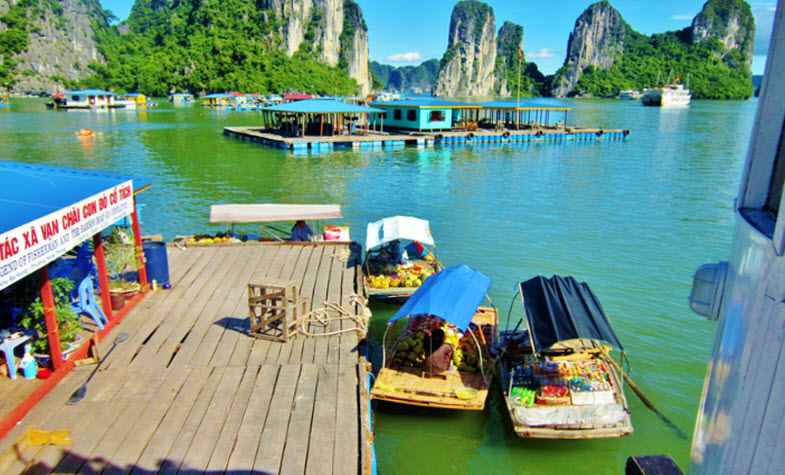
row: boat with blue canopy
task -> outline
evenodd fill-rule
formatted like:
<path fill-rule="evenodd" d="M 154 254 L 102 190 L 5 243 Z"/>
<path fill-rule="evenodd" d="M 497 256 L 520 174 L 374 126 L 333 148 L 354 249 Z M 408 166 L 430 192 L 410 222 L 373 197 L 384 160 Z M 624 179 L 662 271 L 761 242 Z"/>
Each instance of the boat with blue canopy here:
<path fill-rule="evenodd" d="M 519 295 L 522 301 L 527 329 L 519 330 L 524 318 L 511 330 L 501 332 L 497 350 L 501 387 L 510 418 L 516 434 L 523 438 L 578 439 L 620 437 L 633 433 L 630 414 L 623 388 L 623 366 L 611 359 L 611 351 L 618 350 L 624 361 L 624 349 L 613 329 L 597 297 L 587 284 L 572 277 L 554 276 L 550 278 L 538 276 L 519 284 Z"/>
<path fill-rule="evenodd" d="M 388 322 L 383 339 L 383 361 L 371 393 L 372 398 L 401 404 L 448 409 L 471 410 L 483 410 L 492 378 L 493 363 L 490 351 L 496 339 L 498 314 L 494 306 L 479 306 L 487 297 L 490 281 L 487 276 L 463 264 L 445 269 L 427 279 Z"/>

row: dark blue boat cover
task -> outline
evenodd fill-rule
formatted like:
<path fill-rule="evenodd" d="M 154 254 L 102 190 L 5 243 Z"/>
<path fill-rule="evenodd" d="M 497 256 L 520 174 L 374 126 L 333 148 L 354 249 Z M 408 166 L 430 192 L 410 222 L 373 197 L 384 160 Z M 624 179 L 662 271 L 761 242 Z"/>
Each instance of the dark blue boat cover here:
<path fill-rule="evenodd" d="M 432 315 L 444 319 L 462 330 L 467 328 L 490 286 L 490 279 L 482 273 L 476 271 L 465 265 L 460 265 L 445 269 L 429 277 L 423 284 L 404 304 L 388 322 L 388 326 L 401 318 L 409 316 Z"/>
<path fill-rule="evenodd" d="M 561 341 L 580 338 L 604 341 L 620 350 L 624 350 L 605 314 L 599 301 L 587 284 L 579 282 L 573 277 L 554 276 L 549 279 L 541 275 L 520 284 L 521 293 L 525 312 L 537 353 Z"/>

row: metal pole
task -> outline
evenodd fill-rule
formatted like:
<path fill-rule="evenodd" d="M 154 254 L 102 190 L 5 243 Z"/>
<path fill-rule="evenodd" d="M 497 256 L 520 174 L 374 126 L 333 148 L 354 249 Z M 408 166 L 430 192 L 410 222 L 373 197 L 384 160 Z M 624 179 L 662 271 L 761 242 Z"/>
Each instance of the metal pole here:
<path fill-rule="evenodd" d="M 47 337 L 49 345 L 51 362 L 54 370 L 58 369 L 64 364 L 60 344 L 59 332 L 53 292 L 47 268 L 43 267 L 40 272 L 41 280 L 40 295 L 44 310 L 45 325 L 47 330 Z"/>
<path fill-rule="evenodd" d="M 135 253 L 137 264 L 137 268 L 139 283 L 143 290 L 146 290 L 148 285 L 148 279 L 145 266 L 145 259 L 143 249 L 140 224 L 138 214 L 138 206 L 134 197 L 132 216 L 132 228 L 134 236 L 135 249 Z"/>
<path fill-rule="evenodd" d="M 94 252 L 96 262 L 98 277 L 98 283 L 101 296 L 102 306 L 107 319 L 111 321 L 113 319 L 109 289 L 109 280 L 106 267 L 103 241 L 99 232 L 93 236 Z"/>

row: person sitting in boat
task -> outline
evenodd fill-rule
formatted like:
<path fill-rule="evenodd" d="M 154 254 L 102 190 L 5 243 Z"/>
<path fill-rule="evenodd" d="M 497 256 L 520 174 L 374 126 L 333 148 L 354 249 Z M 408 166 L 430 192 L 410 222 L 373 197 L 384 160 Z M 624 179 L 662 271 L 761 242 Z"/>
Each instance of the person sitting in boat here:
<path fill-rule="evenodd" d="M 429 252 L 425 246 L 421 243 L 417 241 L 413 241 L 406 246 L 405 251 L 408 257 L 414 259 L 422 259 L 426 257 Z"/>
<path fill-rule="evenodd" d="M 309 241 L 312 239 L 313 233 L 311 229 L 304 220 L 298 220 L 292 228 L 290 241 Z"/>
<path fill-rule="evenodd" d="M 440 374 L 450 369 L 454 350 L 451 344 L 445 342 L 445 338 L 444 331 L 440 329 L 435 329 L 428 338 L 428 347 L 434 350 L 430 354 L 426 359 L 424 369 L 428 372 L 434 374 Z"/>

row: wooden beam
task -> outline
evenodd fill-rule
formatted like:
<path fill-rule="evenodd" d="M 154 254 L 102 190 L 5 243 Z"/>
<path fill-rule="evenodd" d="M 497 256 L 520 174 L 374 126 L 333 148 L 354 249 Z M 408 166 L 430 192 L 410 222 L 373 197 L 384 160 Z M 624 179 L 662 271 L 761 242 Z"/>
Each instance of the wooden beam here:
<path fill-rule="evenodd" d="M 98 278 L 98 283 L 101 296 L 102 306 L 108 321 L 113 319 L 110 295 L 109 290 L 109 280 L 106 267 L 103 241 L 100 232 L 93 236 L 94 250 L 94 254 L 96 263 Z"/>
<path fill-rule="evenodd" d="M 135 250 L 135 254 L 137 263 L 138 281 L 143 290 L 147 289 L 148 285 L 147 272 L 146 274 L 145 260 L 142 243 L 140 223 L 138 215 L 138 205 L 134 199 L 134 206 L 131 217 L 132 217 L 132 228 L 134 236 Z"/>
<path fill-rule="evenodd" d="M 54 297 L 47 267 L 43 267 L 40 271 L 41 282 L 40 295 L 43 306 L 45 323 L 47 331 L 47 337 L 49 345 L 51 362 L 54 370 L 58 370 L 63 364 L 63 359 L 60 344 L 59 332 Z"/>

